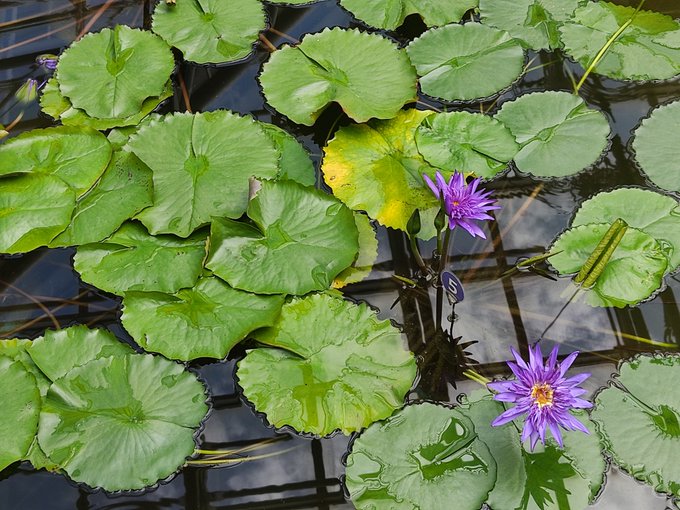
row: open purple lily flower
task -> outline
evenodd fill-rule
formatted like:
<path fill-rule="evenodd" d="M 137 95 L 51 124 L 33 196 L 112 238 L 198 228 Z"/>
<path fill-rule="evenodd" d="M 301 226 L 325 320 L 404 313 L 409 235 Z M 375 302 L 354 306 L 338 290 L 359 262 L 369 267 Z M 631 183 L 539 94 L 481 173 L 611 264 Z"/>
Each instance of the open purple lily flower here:
<path fill-rule="evenodd" d="M 587 391 L 577 386 L 589 377 L 590 373 L 584 373 L 568 378 L 564 376 L 579 353 L 574 351 L 560 363 L 557 362 L 557 346 L 553 350 L 544 366 L 540 348 L 537 344 L 529 350 L 529 364 L 525 362 L 515 350 L 511 349 L 516 362 L 506 362 L 517 378 L 513 381 L 492 382 L 487 385 L 491 390 L 498 392 L 494 397 L 495 400 L 515 403 L 514 407 L 501 414 L 492 422 L 492 426 L 503 425 L 526 413 L 523 431 L 521 437 L 522 443 L 529 438 L 532 452 L 539 438 L 545 444 L 546 428 L 550 431 L 560 446 L 563 446 L 560 426 L 566 430 L 579 430 L 588 434 L 588 429 L 570 413 L 570 409 L 584 409 L 592 407 L 591 403 L 578 397 Z"/>
<path fill-rule="evenodd" d="M 481 178 L 476 178 L 468 185 L 463 174 L 455 171 L 447 183 L 441 173 L 437 171 L 435 176 L 436 184 L 426 175 L 422 175 L 426 183 L 438 198 L 443 197 L 445 212 L 448 218 L 449 228 L 454 229 L 457 225 L 463 228 L 473 236 L 486 237 L 481 228 L 472 221 L 475 220 L 494 220 L 487 212 L 491 210 L 500 209 L 499 205 L 495 205 L 495 200 L 489 198 L 492 192 L 477 189 Z"/>

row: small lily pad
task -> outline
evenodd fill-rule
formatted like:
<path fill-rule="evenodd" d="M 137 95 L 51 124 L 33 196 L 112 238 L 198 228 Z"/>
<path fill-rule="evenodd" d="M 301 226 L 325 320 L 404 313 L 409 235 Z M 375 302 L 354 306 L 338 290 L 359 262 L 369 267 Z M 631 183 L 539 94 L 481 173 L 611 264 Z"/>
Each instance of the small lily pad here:
<path fill-rule="evenodd" d="M 363 280 L 370 274 L 372 267 L 378 256 L 378 242 L 375 230 L 369 218 L 365 214 L 357 212 L 353 212 L 355 222 L 359 235 L 358 239 L 359 243 L 359 252 L 357 258 L 351 266 L 343 271 L 333 280 L 332 288 L 341 288 L 352 283 L 357 283 Z"/>
<path fill-rule="evenodd" d="M 406 102 L 416 99 L 416 75 L 405 52 L 392 42 L 377 34 L 335 28 L 325 30 L 317 34 L 307 34 L 298 46 L 286 46 L 272 54 L 269 61 L 264 65 L 260 80 L 267 102 L 278 111 L 297 123 L 311 126 L 327 106 L 334 101 L 340 104 L 347 115 L 358 122 L 365 122 L 371 118 L 387 119 L 394 117 Z"/>
<path fill-rule="evenodd" d="M 160 1 L 157 5 L 153 17 L 152 30 L 171 45 L 179 49 L 187 60 L 199 63 L 215 63 L 230 62 L 242 59 L 252 53 L 254 44 L 258 41 L 258 33 L 265 29 L 265 13 L 261 2 L 257 0 L 184 0 L 172 5 Z"/>
<path fill-rule="evenodd" d="M 122 323 L 137 343 L 147 351 L 157 352 L 169 358 L 187 361 L 204 357 L 224 359 L 233 347 L 255 329 L 273 325 L 283 303 L 283 296 L 264 296 L 233 289 L 215 277 L 204 277 L 192 289 L 183 289 L 174 294 L 139 292 L 126 292 L 123 303 Z"/>
<path fill-rule="evenodd" d="M 286 303 L 275 326 L 255 332 L 254 338 L 269 347 L 250 350 L 238 364 L 238 377 L 246 397 L 275 427 L 292 426 L 296 430 L 324 436 L 339 428 L 345 434 L 360 430 L 373 422 L 387 417 L 400 407 L 416 376 L 416 365 L 412 354 L 404 348 L 401 333 L 388 322 L 378 320 L 375 313 L 364 304 L 356 305 L 341 299 L 322 294 L 315 294 Z"/>
<path fill-rule="evenodd" d="M 680 399 L 676 390 L 680 382 L 680 357 L 676 354 L 641 356 L 620 364 L 619 373 L 609 387 L 600 392 L 595 400 L 595 407 L 591 414 L 604 438 L 604 446 L 612 455 L 616 464 L 636 478 L 652 485 L 656 491 L 669 493 L 680 496 L 680 413 Z"/>
<path fill-rule="evenodd" d="M 476 510 L 481 507 L 493 485 L 497 475 L 496 463 L 485 444 L 476 433 L 472 421 L 458 410 L 429 403 L 421 403 L 405 407 L 383 422 L 373 424 L 353 442 L 347 461 L 345 482 L 353 503 L 358 510 L 371 510 L 379 508 L 389 508 L 395 510 L 430 509 L 441 508 L 444 502 L 455 502 L 456 510 Z M 500 478 L 507 474 L 497 472 Z"/>
<path fill-rule="evenodd" d="M 340 0 L 340 5 L 349 11 L 357 18 L 374 27 L 390 30 L 394 30 L 403 24 L 406 17 L 412 14 L 419 14 L 428 27 L 439 26 L 461 21 L 466 12 L 478 6 L 478 0 L 380 0 L 376 1 L 356 0 Z"/>
<path fill-rule="evenodd" d="M 467 23 L 463 26 L 455 24 L 429 30 L 409 44 L 407 51 L 410 58 L 417 71 L 422 92 L 430 96 L 450 101 L 471 100 L 491 96 L 510 86 L 521 74 L 524 63 L 524 52 L 520 43 L 506 32 L 477 23 Z"/>
<path fill-rule="evenodd" d="M 120 295 L 133 290 L 167 292 L 172 293 L 184 288 L 193 286 L 200 276 L 206 251 L 206 235 L 198 233 L 186 239 L 181 239 L 170 235 L 150 236 L 145 228 L 136 222 L 128 222 L 123 224 L 119 230 L 102 242 L 83 245 L 79 247 L 74 258 L 74 267 L 84 281 L 102 290 Z"/>
<path fill-rule="evenodd" d="M 279 154 L 279 171 L 277 175 L 277 179 L 287 179 L 292 180 L 306 186 L 314 186 L 316 182 L 316 176 L 314 166 L 306 149 L 290 134 L 284 130 L 274 125 L 262 122 L 260 125 L 264 131 L 273 142 Z"/>
<path fill-rule="evenodd" d="M 265 181 L 257 194 L 249 204 L 247 213 L 254 225 L 225 219 L 215 219 L 212 224 L 210 242 L 210 252 L 206 266 L 235 288 L 263 294 L 294 294 L 301 295 L 311 291 L 327 289 L 338 274 L 352 264 L 358 252 L 358 234 L 352 212 L 334 197 L 288 180 L 279 182 Z"/>
<path fill-rule="evenodd" d="M 594 164 L 599 158 L 607 146 L 610 129 L 607 119 L 601 112 L 589 108 L 579 96 L 565 92 L 548 91 L 536 93 L 526 94 L 513 101 L 505 103 L 495 117 L 509 128 L 521 147 L 513 159 L 519 171 L 541 177 L 562 177 L 576 173 Z"/>

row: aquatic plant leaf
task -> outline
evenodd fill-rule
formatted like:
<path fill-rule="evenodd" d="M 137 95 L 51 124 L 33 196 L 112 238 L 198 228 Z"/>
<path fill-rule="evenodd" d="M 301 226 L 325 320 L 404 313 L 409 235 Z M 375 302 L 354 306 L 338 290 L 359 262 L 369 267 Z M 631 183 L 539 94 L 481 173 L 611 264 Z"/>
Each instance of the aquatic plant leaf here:
<path fill-rule="evenodd" d="M 658 492 L 665 492 L 680 496 L 680 465 L 677 460 L 680 455 L 680 398 L 677 391 L 680 373 L 680 357 L 676 354 L 645 355 L 623 362 L 619 368 L 619 373 L 608 387 L 597 395 L 592 416 L 603 436 L 604 447 L 613 457 L 616 464 L 636 478 L 650 484 Z"/>
<path fill-rule="evenodd" d="M 154 205 L 141 212 L 138 217 L 152 234 L 171 233 L 185 238 L 199 227 L 209 223 L 213 217 L 239 218 L 248 206 L 249 180 L 252 176 L 264 178 L 276 176 L 278 156 L 272 142 L 252 118 L 240 116 L 224 110 L 194 114 L 173 114 L 148 122 L 131 136 L 127 147 L 153 171 Z"/>
<path fill-rule="evenodd" d="M 462 510 L 480 509 L 493 485 L 497 474 L 496 464 L 487 447 L 477 434 L 471 420 L 458 410 L 426 402 L 406 406 L 383 422 L 375 423 L 359 435 L 353 443 L 347 461 L 345 482 L 353 503 L 358 510 L 385 508 L 404 510 L 441 508 L 444 501 L 455 501 L 455 508 Z M 507 474 L 498 472 L 498 476 L 502 477 Z"/>
<path fill-rule="evenodd" d="M 74 369 L 53 383 L 44 401 L 40 416 L 38 439 L 47 456 L 60 466 L 73 480 L 110 491 L 141 489 L 173 474 L 195 450 L 194 434 L 208 410 L 204 385 L 180 365 L 158 356 L 130 354 L 94 360 Z"/>
<path fill-rule="evenodd" d="M 289 5 L 303 5 L 315 3 L 322 0 L 264 0 L 266 3 L 278 5 L 278 4 Z"/>
<path fill-rule="evenodd" d="M 355 222 L 358 232 L 359 253 L 353 264 L 348 268 L 343 271 L 333 280 L 332 288 L 341 288 L 352 283 L 357 283 L 363 280 L 370 274 L 372 267 L 378 256 L 378 242 L 374 228 L 368 216 L 362 213 L 357 212 L 353 212 Z"/>
<path fill-rule="evenodd" d="M 429 164 L 418 151 L 415 141 L 416 130 L 425 119 L 434 112 L 409 109 L 398 113 L 394 119 L 386 121 L 375 120 L 365 124 L 344 126 L 339 129 L 324 150 L 325 155 L 322 164 L 322 171 L 325 181 L 333 191 L 334 195 L 354 210 L 365 210 L 369 216 L 385 226 L 406 231 L 406 224 L 416 208 L 420 210 L 422 227 L 419 237 L 429 239 L 435 235 L 433 220 L 439 208 L 439 202 L 423 180 L 422 174 L 434 175 L 436 169 Z M 452 169 L 442 172 L 446 177 L 450 176 Z"/>
<path fill-rule="evenodd" d="M 51 382 L 38 367 L 28 353 L 27 349 L 32 345 L 32 341 L 25 339 L 14 339 L 0 339 L 0 355 L 11 359 L 14 361 L 19 361 L 30 374 L 34 377 L 40 393 L 42 397 L 46 394 Z"/>
<path fill-rule="evenodd" d="M 60 126 L 51 128 L 32 130 L 22 134 L 0 145 L 0 159 L 2 163 L 0 170 L 0 176 L 31 173 L 36 174 L 52 175 L 60 179 L 74 190 L 78 196 L 86 192 L 97 180 L 107 167 L 112 155 L 112 148 L 104 135 L 92 129 Z"/>
<path fill-rule="evenodd" d="M 365 122 L 371 118 L 387 119 L 394 117 L 404 104 L 416 98 L 416 75 L 405 52 L 392 42 L 377 34 L 335 28 L 325 30 L 319 33 L 306 35 L 298 46 L 286 46 L 272 54 L 268 62 L 264 65 L 260 80 L 267 102 L 278 111 L 297 123 L 311 126 L 327 106 L 334 101 L 340 104 L 347 115 L 358 122 Z"/>
<path fill-rule="evenodd" d="M 215 217 L 211 228 L 210 251 L 206 266 L 218 276 L 235 288 L 262 294 L 305 294 L 311 291 L 327 289 L 338 274 L 352 264 L 358 252 L 358 234 L 352 212 L 334 197 L 291 181 L 286 180 L 278 182 L 265 181 L 257 194 L 249 203 L 247 214 L 255 225 Z"/>
<path fill-rule="evenodd" d="M 541 177 L 562 177 L 576 173 L 594 164 L 608 145 L 610 127 L 606 118 L 601 112 L 589 108 L 579 96 L 565 92 L 548 91 L 522 95 L 513 101 L 504 103 L 495 118 L 503 123 L 512 132 L 521 148 L 514 158 L 515 165 L 519 171 Z"/>
<path fill-rule="evenodd" d="M 588 303 L 594 306 L 608 306 L 623 307 L 627 305 L 635 305 L 659 289 L 668 266 L 668 260 L 658 242 L 651 236 L 641 230 L 629 227 L 625 232 L 620 242 L 612 254 L 587 296 Z M 610 223 L 591 223 L 580 226 L 573 226 L 556 240 L 550 250 L 554 254 L 549 260 L 553 267 L 562 275 L 575 273 L 579 271 L 610 227 Z"/>
<path fill-rule="evenodd" d="M 132 290 L 165 292 L 172 293 L 184 288 L 193 286 L 201 274 L 206 251 L 206 235 L 198 233 L 186 239 L 182 239 L 167 235 L 155 236 L 150 235 L 143 226 L 135 222 L 126 222 L 112 235 L 101 242 L 79 246 L 74 257 L 74 267 L 84 281 L 102 290 L 120 295 Z"/>
<path fill-rule="evenodd" d="M 97 33 L 90 33 L 74 43 L 61 54 L 57 68 L 56 76 L 61 93 L 70 101 L 73 107 L 84 111 L 88 116 L 101 119 L 127 118 L 139 113 L 145 100 L 159 97 L 163 92 L 175 65 L 172 51 L 162 39 L 149 31 L 134 29 L 118 24 L 114 29 L 106 28 Z"/>
<path fill-rule="evenodd" d="M 0 471 L 15 462 L 24 459 L 28 452 L 38 429 L 38 421 L 41 400 L 40 393 L 33 376 L 20 361 L 15 361 L 5 356 L 0 356 L 0 402 L 2 402 L 2 416 L 0 420 Z"/>
<path fill-rule="evenodd" d="M 69 226 L 49 243 L 49 247 L 58 247 L 79 245 L 101 241 L 117 230 L 125 220 L 129 219 L 146 207 L 152 205 L 153 185 L 151 171 L 134 154 L 123 151 L 117 151 L 113 155 L 109 166 L 95 186 L 77 201 Z"/>
<path fill-rule="evenodd" d="M 668 272 L 673 271 L 680 266 L 680 203 L 673 198 L 650 190 L 635 188 L 621 188 L 608 192 L 599 193 L 583 203 L 576 213 L 571 225 L 576 226 L 591 223 L 612 222 L 619 218 L 623 219 L 629 226 L 642 230 L 657 240 L 669 260 Z M 635 203 L 635 207 L 630 206 Z"/>
<path fill-rule="evenodd" d="M 649 11 L 641 11 L 635 14 L 635 8 L 600 1 L 590 2 L 576 10 L 571 20 L 567 21 L 559 28 L 566 53 L 581 64 L 584 68 L 588 68 L 599 51 L 616 32 L 633 17 L 632 21 L 610 46 L 604 56 L 594 68 L 594 72 L 619 80 L 659 80 L 668 79 L 680 74 L 680 23 L 661 13 Z"/>
<path fill-rule="evenodd" d="M 244 358 L 239 362 L 237 375 L 245 396 L 259 412 L 265 413 L 269 422 L 276 427 L 290 426 L 299 431 L 324 436 L 338 429 L 347 434 L 359 430 L 378 420 L 386 418 L 403 405 L 404 397 L 410 388 L 416 375 L 416 365 L 413 356 L 404 346 L 401 334 L 389 321 L 380 321 L 374 312 L 364 304 L 357 305 L 327 294 L 313 294 L 302 298 L 296 298 L 284 305 L 279 318 L 273 327 L 256 331 L 252 336 L 267 347 L 249 350 Z"/>
<path fill-rule="evenodd" d="M 556 49 L 561 47 L 560 35 L 558 29 L 560 25 L 571 18 L 576 8 L 585 4 L 587 0 L 479 0 L 479 8 L 481 21 L 485 24 L 508 32 L 511 36 L 520 41 L 525 48 L 536 50 L 545 49 Z"/>
<path fill-rule="evenodd" d="M 169 44 L 179 49 L 187 60 L 203 64 L 230 62 L 242 59 L 249 55 L 258 39 L 259 32 L 265 29 L 265 13 L 262 3 L 256 0 L 184 0 L 172 5 L 162 2 L 158 3 L 153 15 L 152 30 L 159 35 Z"/>
<path fill-rule="evenodd" d="M 264 131 L 273 142 L 279 154 L 279 170 L 276 178 L 292 180 L 306 186 L 314 186 L 316 182 L 316 176 L 314 166 L 306 149 L 290 134 L 284 130 L 274 125 L 262 122 L 260 125 Z"/>
<path fill-rule="evenodd" d="M 519 42 L 503 31 L 477 23 L 467 23 L 463 26 L 455 24 L 429 30 L 409 44 L 406 50 L 420 77 L 419 81 L 422 92 L 430 96 L 450 101 L 469 100 L 488 97 L 510 86 L 521 74 L 524 62 L 524 52 Z"/>
<path fill-rule="evenodd" d="M 680 159 L 680 136 L 676 127 L 678 116 L 680 112 L 680 100 L 669 104 L 661 106 L 654 110 L 649 117 L 645 119 L 635 133 L 633 144 L 636 159 L 643 171 L 655 185 L 670 191 L 680 191 L 680 167 L 678 163 Z"/>
<path fill-rule="evenodd" d="M 147 351 L 157 352 L 168 358 L 186 361 L 204 357 L 224 359 L 233 347 L 255 329 L 272 325 L 279 313 L 284 300 L 283 296 L 264 296 L 233 289 L 217 278 L 206 277 L 199 280 L 193 288 L 181 290 L 174 294 L 135 292 L 126 293 L 123 300 L 123 313 L 121 318 L 123 325 L 139 345 Z"/>
<path fill-rule="evenodd" d="M 515 155 L 519 148 L 511 132 L 501 122 L 482 114 L 463 112 L 437 113 L 428 117 L 422 122 L 416 131 L 416 147 L 428 163 L 437 168 L 455 169 L 466 174 L 471 173 L 484 178 L 491 178 L 506 168 L 508 163 Z"/>
<path fill-rule="evenodd" d="M 374 27 L 390 30 L 394 30 L 403 24 L 406 17 L 412 14 L 418 14 L 428 27 L 439 26 L 461 21 L 466 12 L 478 6 L 478 0 L 381 0 L 368 2 L 364 0 L 340 0 L 340 5 L 349 11 L 358 19 Z"/>

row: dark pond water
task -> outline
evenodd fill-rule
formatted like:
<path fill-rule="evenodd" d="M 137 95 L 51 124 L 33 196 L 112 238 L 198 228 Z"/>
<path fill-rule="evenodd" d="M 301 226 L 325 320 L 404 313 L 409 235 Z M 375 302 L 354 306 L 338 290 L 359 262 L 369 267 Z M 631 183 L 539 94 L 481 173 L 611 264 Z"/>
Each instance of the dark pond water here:
<path fill-rule="evenodd" d="M 502 206 L 489 241 L 455 235 L 453 263 L 465 286 L 466 299 L 456 306 L 455 335 L 476 343 L 467 349 L 481 374 L 492 377 L 503 373 L 511 345 L 526 353 L 527 345 L 542 336 L 545 350 L 559 343 L 561 355 L 576 349 L 583 351 L 576 369 L 594 373 L 585 385 L 591 392 L 605 383 L 619 359 L 651 349 L 645 338 L 680 346 L 679 279 L 675 275 L 654 299 L 633 309 L 596 309 L 575 301 L 558 314 L 568 300 L 568 280 L 552 281 L 527 272 L 502 281 L 497 277 L 520 258 L 541 254 L 568 224 L 576 206 L 595 193 L 621 185 L 648 185 L 632 161 L 630 146 L 631 132 L 654 106 L 680 97 L 680 80 L 641 85 L 622 83 L 591 76 L 580 92 L 587 102 L 605 113 L 614 129 L 609 152 L 595 167 L 570 179 L 541 181 L 511 173 L 491 184 Z M 319 441 L 272 431 L 241 399 L 232 374 L 237 351 L 224 363 L 193 363 L 210 387 L 214 409 L 201 436 L 204 448 L 221 449 L 253 446 L 254 452 L 273 456 L 216 469 L 188 468 L 169 481 L 142 493 L 111 495 L 71 484 L 65 477 L 34 470 L 26 464 L 12 466 L 0 474 L 0 510 L 118 509 L 349 509 L 340 482 L 348 439 L 342 435 Z M 0 258 L 0 336 L 34 338 L 47 328 L 77 324 L 110 328 L 122 339 L 129 339 L 119 323 L 120 301 L 83 284 L 71 267 L 72 250 L 40 250 L 18 257 Z M 42 53 L 58 53 L 84 30 L 96 30 L 119 23 L 147 27 L 152 2 L 129 1 L 0 0 L 0 122 L 8 126 L 22 111 L 12 96 L 26 78 L 39 76 L 34 57 Z M 434 297 L 404 293 L 390 275 L 412 276 L 417 266 L 407 253 L 407 240 L 401 233 L 380 228 L 380 255 L 369 279 L 348 289 L 348 294 L 379 309 L 382 317 L 401 323 L 412 350 L 431 362 L 421 367 L 421 381 L 410 397 L 454 401 L 457 394 L 475 388 L 456 368 L 462 354 L 446 344 L 432 342 Z M 255 79 L 269 54 L 262 44 L 246 62 L 223 67 L 181 66 L 194 112 L 226 108 L 279 125 L 300 138 L 318 165 L 324 144 L 336 125 L 346 121 L 338 109 L 330 108 L 313 128 L 299 127 L 267 108 Z M 275 46 L 329 26 L 361 26 L 333 0 L 301 8 L 267 7 L 271 29 L 264 35 Z M 659 510 L 677 507 L 668 499 L 610 466 L 605 488 L 594 508 Z M 530 54 L 532 70 L 498 101 L 535 89 L 570 90 L 568 71 L 578 74 L 581 69 L 553 53 Z M 28 107 L 11 134 L 51 124 L 35 104 Z M 680 5 L 674 0 L 648 1 L 646 7 L 680 18 Z M 397 35 L 407 40 L 425 28 L 414 19 Z M 184 110 L 179 88 L 165 110 Z M 418 107 L 445 108 L 426 98 Z M 479 112 L 480 104 L 470 104 L 463 109 Z M 430 255 L 435 244 L 427 243 L 422 251 Z M 401 293 L 399 305 L 389 308 Z"/>

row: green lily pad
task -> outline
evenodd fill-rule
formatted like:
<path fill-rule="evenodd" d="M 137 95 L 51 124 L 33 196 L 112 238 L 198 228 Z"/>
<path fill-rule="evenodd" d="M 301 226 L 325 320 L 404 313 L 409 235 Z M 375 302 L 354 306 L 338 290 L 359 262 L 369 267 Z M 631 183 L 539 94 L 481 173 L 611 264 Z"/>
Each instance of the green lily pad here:
<path fill-rule="evenodd" d="M 134 154 L 124 151 L 116 151 L 113 156 L 109 165 L 97 184 L 77 201 L 70 224 L 66 229 L 49 243 L 50 247 L 72 246 L 98 242 L 109 236 L 118 229 L 125 220 L 129 219 L 146 207 L 152 205 L 153 185 L 151 171 Z"/>
<path fill-rule="evenodd" d="M 627 305 L 634 305 L 647 298 L 660 288 L 668 266 L 668 260 L 658 242 L 651 236 L 641 230 L 629 227 L 600 275 L 587 295 L 587 302 L 594 306 L 608 306 L 623 307 Z M 555 254 L 549 259 L 552 265 L 561 275 L 577 273 L 595 249 L 610 227 L 609 223 L 595 223 L 573 227 L 564 233 L 555 241 L 550 251 Z"/>
<path fill-rule="evenodd" d="M 175 65 L 171 50 L 161 38 L 148 31 L 134 29 L 118 24 L 114 29 L 105 28 L 101 32 L 88 34 L 74 43 L 60 55 L 56 75 L 61 93 L 70 101 L 73 107 L 84 111 L 88 116 L 100 119 L 124 119 L 139 113 L 145 100 L 159 97 L 163 92 Z"/>
<path fill-rule="evenodd" d="M 267 3 L 272 4 L 278 5 L 276 4 L 291 5 L 303 5 L 315 3 L 322 0 L 263 0 Z"/>
<path fill-rule="evenodd" d="M 506 32 L 477 23 L 467 23 L 463 25 L 451 25 L 429 30 L 409 44 L 406 51 L 417 71 L 422 92 L 430 96 L 450 101 L 471 100 L 491 96 L 510 86 L 521 74 L 524 63 L 524 52 L 520 43 Z"/>
<path fill-rule="evenodd" d="M 120 295 L 132 290 L 165 292 L 172 293 L 195 284 L 201 273 L 206 251 L 206 235 L 198 233 L 186 239 L 182 239 L 171 236 L 150 236 L 143 226 L 135 222 L 128 222 L 123 224 L 119 230 L 102 242 L 83 245 L 78 247 L 74 260 L 74 267 L 84 281 L 102 290 Z"/>
<path fill-rule="evenodd" d="M 297 298 L 284 305 L 280 316 L 274 327 L 256 331 L 254 338 L 270 347 L 250 350 L 238 364 L 238 377 L 246 397 L 258 411 L 265 413 L 269 422 L 277 427 L 288 425 L 299 431 L 326 436 L 338 428 L 345 434 L 360 430 L 373 422 L 387 417 L 400 407 L 416 376 L 416 365 L 412 354 L 404 348 L 401 333 L 388 322 L 378 320 L 376 314 L 364 304 L 357 305 L 329 295 L 315 294 L 302 298 Z"/>
<path fill-rule="evenodd" d="M 669 104 L 661 106 L 654 110 L 649 117 L 645 119 L 635 133 L 633 144 L 636 159 L 642 169 L 654 184 L 666 190 L 680 192 L 680 137 L 675 124 L 680 111 L 680 100 Z"/>
<path fill-rule="evenodd" d="M 0 355 L 0 400 L 2 404 L 2 418 L 0 422 L 0 471 L 15 462 L 24 459 L 32 443 L 38 428 L 38 419 L 40 411 L 40 394 L 35 379 L 22 363 Z"/>
<path fill-rule="evenodd" d="M 680 203 L 671 197 L 648 190 L 636 188 L 621 188 L 613 191 L 600 193 L 583 203 L 577 211 L 571 225 L 576 226 L 591 223 L 612 222 L 619 218 L 623 219 L 629 226 L 642 230 L 657 240 L 669 260 L 668 272 L 673 271 L 680 266 Z"/>
<path fill-rule="evenodd" d="M 0 342 L 0 356 L 7 357 L 15 361 L 21 362 L 25 369 L 34 377 L 41 396 L 45 396 L 51 384 L 51 382 L 34 362 L 32 358 L 28 353 L 28 349 L 32 344 L 32 340 L 22 339 L 2 339 Z"/>
<path fill-rule="evenodd" d="M 594 72 L 619 80 L 659 80 L 668 79 L 680 74 L 680 23 L 663 14 L 644 10 L 635 14 L 635 8 L 600 1 L 590 2 L 576 10 L 571 20 L 565 23 L 559 28 L 566 53 L 580 63 L 584 68 L 588 68 L 595 56 L 611 37 L 615 33 L 633 17 L 632 21 L 616 39 L 596 66 Z"/>
<path fill-rule="evenodd" d="M 180 365 L 158 356 L 130 354 L 95 360 L 74 369 L 53 383 L 44 401 L 40 416 L 38 439 L 47 456 L 60 466 L 73 480 L 110 491 L 141 489 L 169 476 L 177 470 L 195 450 L 194 434 L 208 410 L 204 386 Z"/>
<path fill-rule="evenodd" d="M 587 0 L 479 0 L 479 6 L 480 16 L 483 23 L 508 32 L 513 37 L 521 42 L 525 48 L 536 50 L 545 49 L 556 49 L 562 46 L 558 27 L 571 18 L 576 8 L 585 4 Z"/>
<path fill-rule="evenodd" d="M 248 203 L 250 177 L 275 177 L 277 173 L 277 153 L 271 141 L 253 119 L 222 110 L 206 113 L 169 115 L 144 125 L 130 139 L 128 146 L 153 172 L 154 192 L 154 205 L 141 212 L 138 217 L 152 234 L 172 233 L 185 238 L 198 227 L 208 224 L 212 218 L 224 216 L 238 218 L 244 213 Z"/>
<path fill-rule="evenodd" d="M 211 226 L 210 251 L 206 266 L 218 276 L 235 288 L 263 294 L 294 294 L 301 295 L 311 291 L 327 289 L 338 274 L 352 264 L 358 252 L 358 234 L 352 212 L 334 197 L 288 180 L 279 182 L 265 181 L 257 194 L 249 204 L 247 213 L 253 225 L 226 219 L 215 219 Z"/>
<path fill-rule="evenodd" d="M 183 289 L 174 294 L 135 292 L 126 293 L 123 302 L 123 313 L 121 318 L 123 325 L 139 345 L 148 351 L 160 353 L 169 358 L 186 361 L 206 357 L 223 359 L 236 344 L 257 328 L 273 325 L 283 303 L 283 296 L 264 296 L 233 289 L 216 277 L 201 278 L 192 289 Z"/>
<path fill-rule="evenodd" d="M 425 239 L 433 237 L 436 233 L 432 222 L 439 209 L 439 202 L 424 182 L 422 174 L 433 176 L 436 171 L 421 155 L 415 142 L 416 132 L 420 124 L 434 112 L 411 110 L 400 111 L 394 119 L 386 121 L 372 121 L 367 124 L 345 126 L 339 129 L 324 150 L 325 154 L 322 164 L 322 171 L 325 181 L 333 191 L 334 195 L 354 210 L 365 210 L 369 216 L 385 226 L 405 231 L 408 220 L 416 209 L 420 210 L 423 228 L 419 236 Z M 441 172 L 448 178 L 453 169 Z"/>
<path fill-rule="evenodd" d="M 676 354 L 643 356 L 621 363 L 619 374 L 608 388 L 598 394 L 592 414 L 604 438 L 604 445 L 614 458 L 615 463 L 635 477 L 653 486 L 656 491 L 670 493 L 680 497 L 680 465 L 677 461 L 680 455 L 680 399 L 676 390 L 680 382 L 680 357 Z"/>
<path fill-rule="evenodd" d="M 479 0 L 381 0 L 368 2 L 364 0 L 340 0 L 340 5 L 349 11 L 357 18 L 374 27 L 390 30 L 394 30 L 403 24 L 406 17 L 412 14 L 419 14 L 428 27 L 439 26 L 461 21 L 466 12 L 477 7 Z"/>
<path fill-rule="evenodd" d="M 562 177 L 576 173 L 594 164 L 607 147 L 610 127 L 606 118 L 601 112 L 589 108 L 580 97 L 566 92 L 548 91 L 523 95 L 512 102 L 505 102 L 495 118 L 503 123 L 512 133 L 521 147 L 514 159 L 517 169 L 523 172 L 542 177 Z"/>
<path fill-rule="evenodd" d="M 359 252 L 357 258 L 351 266 L 343 271 L 333 280 L 332 288 L 341 288 L 352 283 L 357 283 L 363 280 L 370 274 L 372 267 L 378 256 L 378 242 L 375 230 L 370 220 L 367 215 L 357 212 L 353 212 L 355 222 L 359 235 L 358 239 L 359 245 Z"/>
<path fill-rule="evenodd" d="M 306 35 L 298 46 L 286 46 L 272 54 L 269 61 L 264 65 L 260 80 L 267 102 L 278 111 L 297 123 L 311 126 L 327 106 L 334 101 L 340 104 L 347 115 L 358 122 L 365 122 L 371 118 L 387 119 L 394 117 L 405 103 L 416 99 L 416 75 L 405 52 L 392 42 L 377 34 L 335 28 L 325 30 L 319 33 Z"/>
<path fill-rule="evenodd" d="M 0 145 L 0 159 L 3 163 L 0 169 L 0 176 L 25 173 L 51 175 L 59 178 L 76 192 L 78 196 L 89 190 L 106 168 L 111 158 L 112 148 L 104 135 L 92 129 L 60 126 L 51 128 L 28 131 Z"/>
<path fill-rule="evenodd" d="M 477 434 L 472 422 L 458 410 L 429 403 L 408 405 L 383 422 L 374 424 L 362 433 L 353 443 L 347 461 L 345 482 L 354 506 L 360 510 L 371 510 L 379 508 L 389 508 L 394 510 L 429 509 L 442 508 L 443 502 L 455 502 L 456 510 L 476 510 L 481 507 L 493 485 L 497 474 L 496 464 L 487 447 Z M 500 478 L 506 473 L 498 472 Z"/>
<path fill-rule="evenodd" d="M 274 144 L 279 154 L 279 171 L 277 175 L 277 179 L 287 179 L 292 180 L 306 186 L 314 186 L 316 183 L 316 176 L 314 167 L 309 154 L 301 144 L 290 134 L 284 130 L 271 124 L 264 123 L 259 124 Z"/>
<path fill-rule="evenodd" d="M 184 0 L 172 5 L 162 2 L 158 3 L 153 15 L 152 30 L 171 45 L 179 49 L 187 60 L 199 63 L 215 63 L 230 62 L 242 59 L 249 55 L 258 39 L 259 32 L 265 29 L 265 13 L 261 2 L 257 0 Z"/>
<path fill-rule="evenodd" d="M 512 133 L 500 122 L 486 115 L 466 112 L 438 113 L 427 118 L 421 123 L 416 132 L 416 143 L 418 150 L 433 167 L 452 169 L 466 173 L 472 173 L 483 178 L 491 178 L 506 168 L 508 163 L 515 155 L 519 148 Z"/>

